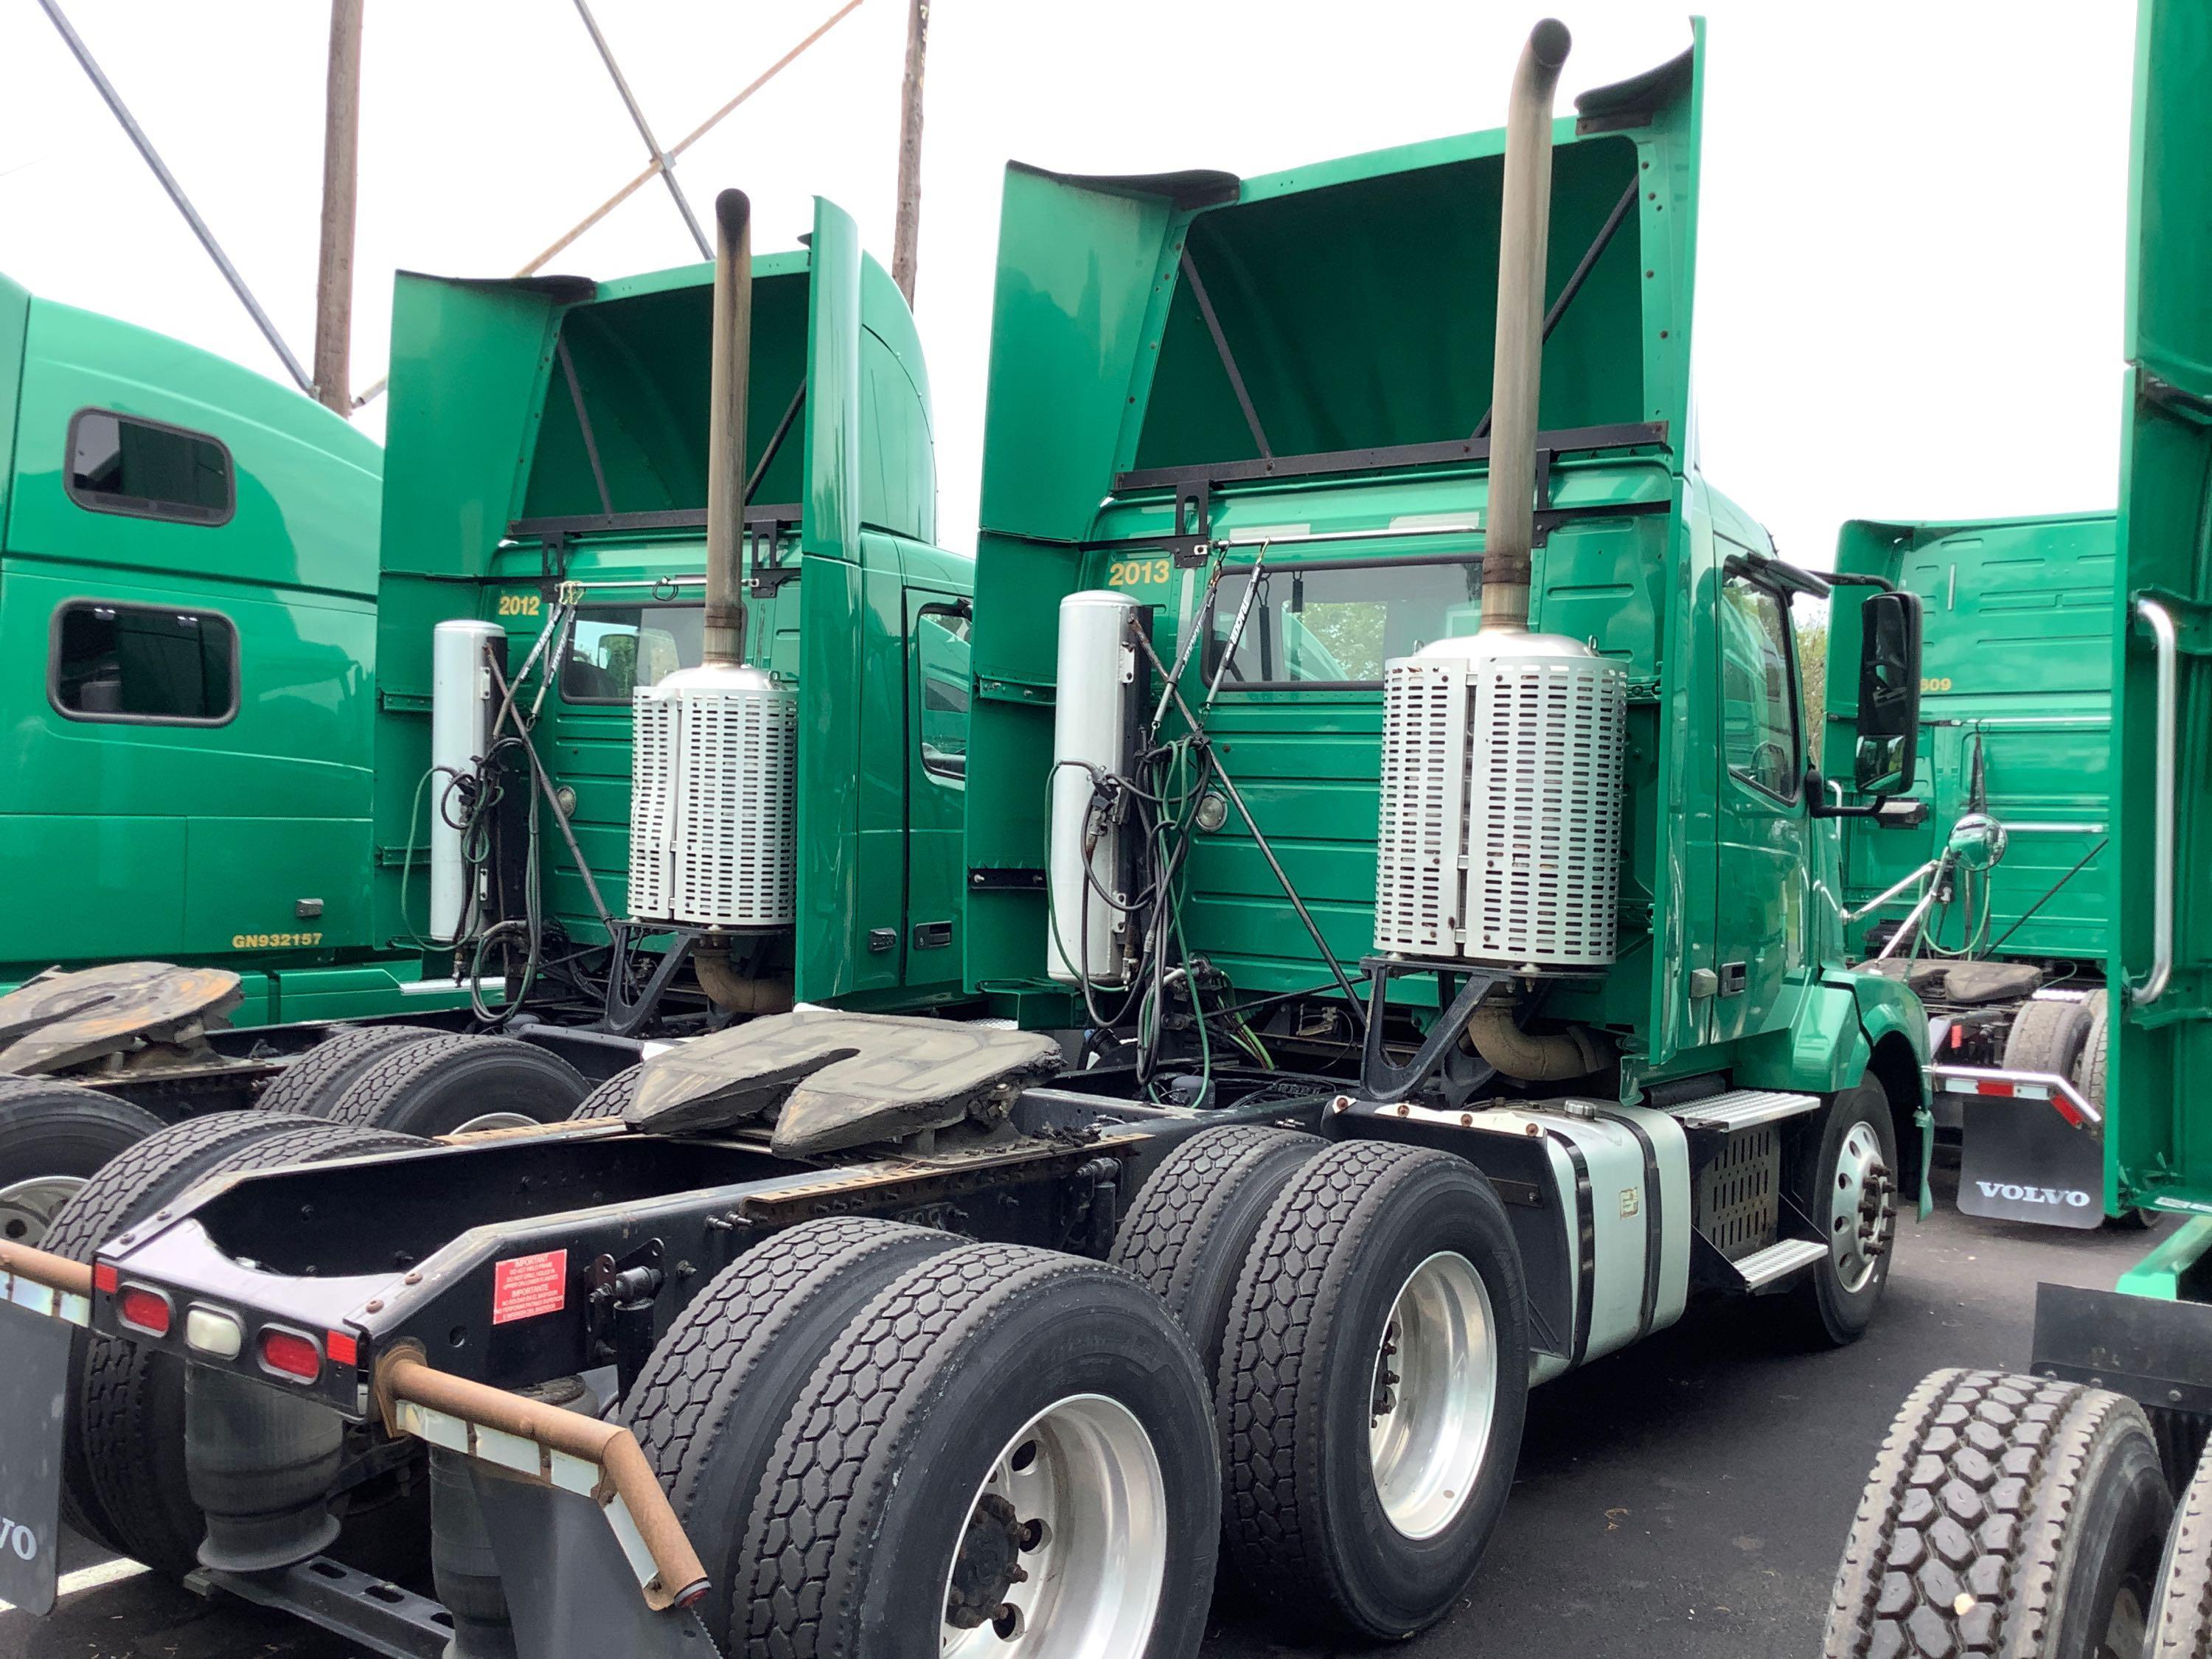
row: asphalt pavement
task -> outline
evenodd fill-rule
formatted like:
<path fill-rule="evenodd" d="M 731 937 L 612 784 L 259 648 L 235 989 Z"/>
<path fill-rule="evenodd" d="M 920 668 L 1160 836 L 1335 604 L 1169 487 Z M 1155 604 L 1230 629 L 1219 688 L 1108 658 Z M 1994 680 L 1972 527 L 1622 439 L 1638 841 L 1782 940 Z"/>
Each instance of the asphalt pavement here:
<path fill-rule="evenodd" d="M 1873 1452 L 1905 1393 L 1927 1371 L 1948 1364 L 2013 1367 L 2027 1363 L 2038 1280 L 2107 1288 L 2153 1242 L 2141 1231 L 2073 1232 L 1978 1221 L 1956 1213 L 1939 1170 L 1942 1203 L 1928 1222 L 1905 1226 L 1884 1308 L 1865 1339 L 1844 1351 L 1811 1353 L 1779 1343 L 1754 1306 L 1714 1304 L 1647 1342 L 1533 1395 L 1513 1498 L 1479 1577 L 1453 1615 L 1401 1650 L 1406 1659 L 1474 1659 L 1564 1650 L 1583 1659 L 1807 1659 L 1815 1652 L 1834 1565 Z M 0 1613 L 0 1659 L 347 1659 L 359 1650 L 294 1621 L 229 1603 L 212 1604 L 143 1573 L 76 1590 L 48 1620 Z M 1231 1589 L 1217 1600 L 1206 1659 L 1280 1659 L 1331 1651 L 1271 1623 Z M 96 1557 L 82 1552 L 65 1567 L 98 1571 Z"/>

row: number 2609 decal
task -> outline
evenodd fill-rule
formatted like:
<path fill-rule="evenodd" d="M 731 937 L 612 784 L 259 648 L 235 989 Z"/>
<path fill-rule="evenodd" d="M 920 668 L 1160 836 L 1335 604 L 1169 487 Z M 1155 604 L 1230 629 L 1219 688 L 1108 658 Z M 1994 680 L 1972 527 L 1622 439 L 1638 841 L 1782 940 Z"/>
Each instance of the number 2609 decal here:
<path fill-rule="evenodd" d="M 1164 556 L 1156 558 L 1118 560 L 1109 562 L 1108 580 L 1109 586 L 1120 587 L 1169 582 L 1173 575 L 1170 559 Z"/>

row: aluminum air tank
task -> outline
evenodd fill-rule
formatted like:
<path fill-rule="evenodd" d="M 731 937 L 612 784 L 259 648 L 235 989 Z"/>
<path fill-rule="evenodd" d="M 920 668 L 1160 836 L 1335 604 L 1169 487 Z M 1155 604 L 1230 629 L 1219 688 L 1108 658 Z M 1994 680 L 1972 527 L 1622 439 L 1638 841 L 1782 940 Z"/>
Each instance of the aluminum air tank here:
<path fill-rule="evenodd" d="M 629 907 L 635 919 L 729 928 L 788 927 L 795 920 L 796 763 L 797 699 L 793 690 L 756 666 L 708 665 L 677 672 L 635 694 Z"/>
<path fill-rule="evenodd" d="M 434 631 L 430 798 L 428 936 L 438 942 L 453 942 L 461 927 L 470 897 L 461 830 L 449 821 L 446 803 L 454 779 L 472 775 L 489 745 L 495 689 L 486 662 L 488 650 L 503 653 L 507 630 L 492 623 L 456 619 L 438 623 Z"/>
<path fill-rule="evenodd" d="M 1119 896 L 1121 885 L 1121 830 L 1093 823 L 1097 774 L 1128 776 L 1134 731 L 1132 691 L 1137 682 L 1136 653 L 1130 630 L 1139 606 L 1125 594 L 1093 589 L 1064 597 L 1059 614 L 1048 866 L 1049 932 L 1047 942 L 1048 973 L 1056 981 L 1115 986 L 1122 981 L 1126 919 L 1097 890 Z"/>
<path fill-rule="evenodd" d="M 1386 663 L 1375 939 L 1378 952 L 1471 961 L 1524 971 L 1601 969 L 1614 960 L 1627 671 L 1572 638 L 1503 629 L 1436 641 L 1414 655 Z"/>

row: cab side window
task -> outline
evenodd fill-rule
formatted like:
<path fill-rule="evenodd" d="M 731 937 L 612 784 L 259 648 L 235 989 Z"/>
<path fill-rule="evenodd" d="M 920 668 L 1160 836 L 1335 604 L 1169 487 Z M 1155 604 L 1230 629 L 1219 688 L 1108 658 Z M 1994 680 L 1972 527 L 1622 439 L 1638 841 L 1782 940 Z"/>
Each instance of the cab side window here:
<path fill-rule="evenodd" d="M 1780 594 L 1742 578 L 1730 578 L 1723 586 L 1720 631 L 1722 650 L 1723 750 L 1730 773 L 1784 801 L 1796 799 L 1803 774 L 1790 643 L 1790 618 Z"/>
<path fill-rule="evenodd" d="M 52 626 L 48 690 L 56 708 L 67 718 L 81 720 L 219 726 L 238 712 L 238 635 L 230 620 L 218 614 L 76 600 L 58 608 Z"/>
<path fill-rule="evenodd" d="M 229 452 L 213 436 L 106 410 L 84 409 L 73 416 L 69 430 L 66 487 L 72 500 L 87 510 L 210 526 L 227 523 L 234 510 L 234 488 Z"/>
<path fill-rule="evenodd" d="M 921 763 L 927 771 L 941 778 L 965 781 L 969 706 L 969 617 L 962 611 L 933 606 L 920 612 L 916 630 L 917 665 L 920 685 L 920 738 Z"/>

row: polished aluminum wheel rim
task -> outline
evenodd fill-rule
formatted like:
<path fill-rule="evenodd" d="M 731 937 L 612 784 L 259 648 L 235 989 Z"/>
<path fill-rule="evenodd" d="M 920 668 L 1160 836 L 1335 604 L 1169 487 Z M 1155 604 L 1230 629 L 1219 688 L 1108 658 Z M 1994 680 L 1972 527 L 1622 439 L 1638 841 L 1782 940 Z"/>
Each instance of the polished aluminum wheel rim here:
<path fill-rule="evenodd" d="M 1139 1659 L 1149 1644 L 1167 1573 L 1167 1497 L 1160 1464 L 1148 1433 L 1126 1406 L 1104 1395 L 1083 1395 L 1060 1400 L 1037 1414 L 1001 1448 L 975 1493 L 945 1576 L 940 1654 L 979 1659 Z"/>
<path fill-rule="evenodd" d="M 539 1121 L 518 1112 L 500 1111 L 484 1114 L 465 1121 L 447 1133 L 456 1135 L 537 1126 Z"/>
<path fill-rule="evenodd" d="M 1831 1259 L 1842 1287 L 1849 1294 L 1860 1291 L 1872 1280 L 1889 1248 L 1895 1219 L 1895 1184 L 1881 1153 L 1879 1139 L 1871 1124 L 1863 1121 L 1854 1123 L 1843 1138 L 1832 1184 L 1830 1236 Z"/>
<path fill-rule="evenodd" d="M 1455 1520 L 1470 1497 L 1488 1448 L 1497 1393 L 1498 1357 L 1493 1310 L 1486 1288 L 1470 1261 L 1454 1252 L 1440 1252 L 1420 1262 L 1400 1289 L 1388 1320 L 1373 1370 L 1369 1447 L 1375 1483 L 1385 1516 L 1398 1532 L 1413 1540 L 1435 1536 Z"/>
<path fill-rule="evenodd" d="M 84 1177 L 56 1175 L 30 1177 L 0 1188 L 0 1241 L 35 1247 L 42 1242 L 56 1215 L 85 1184 Z"/>

